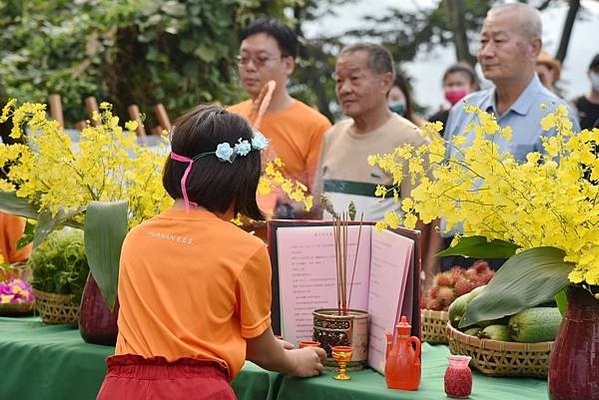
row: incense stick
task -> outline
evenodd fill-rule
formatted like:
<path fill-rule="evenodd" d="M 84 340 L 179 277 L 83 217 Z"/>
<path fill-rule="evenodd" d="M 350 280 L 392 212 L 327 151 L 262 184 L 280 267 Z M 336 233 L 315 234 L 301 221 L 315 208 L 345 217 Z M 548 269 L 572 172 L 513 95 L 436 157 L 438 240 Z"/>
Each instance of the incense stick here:
<path fill-rule="evenodd" d="M 364 213 L 362 212 L 361 214 L 359 227 L 358 236 L 354 258 L 354 261 L 352 269 L 352 273 L 350 283 L 349 293 L 348 300 L 348 307 L 351 307 L 351 300 L 354 281 L 355 274 L 360 246 L 362 228 L 363 224 Z"/>
<path fill-rule="evenodd" d="M 347 315 L 347 262 L 348 240 L 348 225 L 347 214 L 348 213 L 344 212 L 342 222 L 342 233 L 343 237 L 342 246 L 343 251 L 342 264 L 342 283 L 342 297 L 341 301 L 342 305 L 342 315 Z"/>
<path fill-rule="evenodd" d="M 359 226 L 358 235 L 349 285 L 349 296 L 348 293 L 348 269 L 349 247 L 349 232 L 350 224 L 348 212 L 344 212 L 333 216 L 333 228 L 335 248 L 335 262 L 337 290 L 337 305 L 338 315 L 347 315 L 351 304 L 351 300 L 360 245 L 364 214 L 362 212 Z"/>
<path fill-rule="evenodd" d="M 333 229 L 335 249 L 335 262 L 336 274 L 337 296 L 337 304 L 338 314 L 341 315 L 341 292 L 340 279 L 341 281 L 340 274 L 340 261 L 341 257 L 340 253 L 341 249 L 340 248 L 339 233 L 338 224 L 339 220 L 338 217 L 334 216 L 333 221 Z"/>

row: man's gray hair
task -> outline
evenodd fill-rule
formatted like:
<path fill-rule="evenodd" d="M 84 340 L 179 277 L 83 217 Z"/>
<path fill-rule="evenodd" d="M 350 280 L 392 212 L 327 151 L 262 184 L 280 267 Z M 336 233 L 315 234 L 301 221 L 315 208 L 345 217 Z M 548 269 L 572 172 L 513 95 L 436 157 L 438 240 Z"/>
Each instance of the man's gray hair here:
<path fill-rule="evenodd" d="M 530 38 L 538 38 L 542 39 L 542 22 L 539 11 L 535 8 L 527 4 L 516 2 L 518 3 L 511 3 L 498 5 L 494 6 L 488 11 L 487 16 L 503 12 L 509 12 L 514 13 L 515 23 L 520 33 Z"/>
<path fill-rule="evenodd" d="M 344 47 L 339 53 L 338 57 L 360 51 L 364 51 L 368 53 L 368 68 L 375 73 L 379 75 L 390 73 L 395 74 L 394 62 L 391 53 L 384 47 L 378 44 L 372 43 L 356 43 Z"/>

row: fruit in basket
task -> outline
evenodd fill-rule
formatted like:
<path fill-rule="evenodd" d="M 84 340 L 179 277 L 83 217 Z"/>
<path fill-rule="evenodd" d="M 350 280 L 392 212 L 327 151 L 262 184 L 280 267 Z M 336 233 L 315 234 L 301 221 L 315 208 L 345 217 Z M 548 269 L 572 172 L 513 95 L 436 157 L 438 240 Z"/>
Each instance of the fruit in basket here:
<path fill-rule="evenodd" d="M 453 326 L 457 328 L 462 316 L 465 312 L 468 304 L 482 291 L 485 286 L 480 286 L 472 290 L 470 293 L 462 295 L 452 302 L 448 310 L 449 316 L 449 320 Z"/>
<path fill-rule="evenodd" d="M 463 314 L 464 314 L 466 307 L 468 294 L 459 297 L 454 301 L 453 301 L 448 310 L 449 316 L 449 320 L 453 326 L 457 328 Z"/>
<path fill-rule="evenodd" d="M 530 309 L 524 310 L 510 318 L 508 325 L 513 340 L 520 342 L 535 342 L 554 341 L 562 321 L 562 317 L 557 307 L 536 307 Z"/>
<path fill-rule="evenodd" d="M 470 328 L 465 331 L 464 334 L 472 336 L 479 336 L 480 331 L 481 333 L 481 328 L 479 327 L 472 327 L 474 328 Z"/>
<path fill-rule="evenodd" d="M 491 325 L 508 325 L 510 317 L 506 315 L 506 317 L 499 318 L 494 320 L 488 320 L 478 321 L 477 325 L 483 328 L 484 328 Z"/>
<path fill-rule="evenodd" d="M 456 297 L 456 293 L 454 289 L 450 287 L 444 286 L 439 288 L 436 301 L 437 300 L 440 304 L 449 306 L 455 299 Z"/>
<path fill-rule="evenodd" d="M 429 289 L 424 306 L 429 309 L 446 311 L 453 302 L 459 297 L 472 292 L 476 288 L 489 282 L 494 275 L 487 262 L 482 260 L 477 260 L 471 268 L 465 269 L 457 266 L 446 272 L 440 273 L 435 276 L 433 286 Z"/>
<path fill-rule="evenodd" d="M 479 333 L 479 337 L 484 339 L 488 339 L 502 341 L 511 341 L 510 332 L 508 326 L 504 325 L 490 325 L 485 328 Z"/>

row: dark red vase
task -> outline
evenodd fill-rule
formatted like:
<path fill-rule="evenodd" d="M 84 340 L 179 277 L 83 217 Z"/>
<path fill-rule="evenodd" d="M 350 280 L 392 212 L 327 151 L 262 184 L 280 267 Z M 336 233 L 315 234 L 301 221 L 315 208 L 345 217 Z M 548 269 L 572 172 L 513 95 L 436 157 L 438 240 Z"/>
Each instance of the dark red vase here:
<path fill-rule="evenodd" d="M 114 311 L 109 310 L 98 286 L 91 273 L 89 273 L 86 282 L 82 297 L 80 308 L 79 330 L 81 335 L 85 342 L 89 343 L 114 346 L 118 335 L 117 319 L 118 313 L 118 298 L 115 305 Z"/>
<path fill-rule="evenodd" d="M 569 286 L 567 290 L 568 306 L 567 313 L 562 323 L 551 354 L 548 375 L 548 391 L 550 400 L 599 400 L 599 302 L 589 291 L 577 286 Z"/>

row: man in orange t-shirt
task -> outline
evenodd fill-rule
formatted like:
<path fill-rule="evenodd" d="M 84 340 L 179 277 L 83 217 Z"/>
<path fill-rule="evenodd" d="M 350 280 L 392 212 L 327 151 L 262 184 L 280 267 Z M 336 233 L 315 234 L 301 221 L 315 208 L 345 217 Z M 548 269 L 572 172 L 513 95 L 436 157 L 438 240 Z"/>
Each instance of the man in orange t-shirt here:
<path fill-rule="evenodd" d="M 316 110 L 290 96 L 287 90 L 287 82 L 295 67 L 295 60 L 299 52 L 297 36 L 292 29 L 275 19 L 260 18 L 252 23 L 242 34 L 238 63 L 241 85 L 251 99 L 229 107 L 228 110 L 247 118 L 253 126 L 257 124 L 255 112 L 259 106 L 259 96 L 261 91 L 269 81 L 274 81 L 276 85 L 265 113 L 260 119 L 258 128 L 271 142 L 274 153 L 285 163 L 285 171 L 288 176 L 303 183 L 311 190 L 318 162 L 324 134 L 331 126 L 330 121 Z"/>

